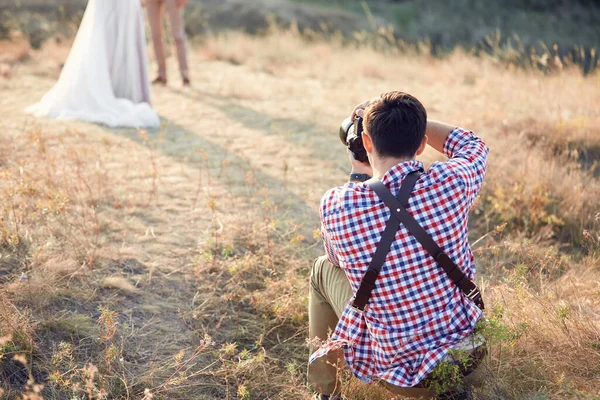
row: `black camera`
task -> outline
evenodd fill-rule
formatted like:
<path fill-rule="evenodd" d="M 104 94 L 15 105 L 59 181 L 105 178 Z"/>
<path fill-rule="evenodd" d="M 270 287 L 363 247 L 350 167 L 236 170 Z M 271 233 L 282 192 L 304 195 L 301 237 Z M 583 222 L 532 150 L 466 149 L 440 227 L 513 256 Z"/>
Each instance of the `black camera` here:
<path fill-rule="evenodd" d="M 346 145 L 356 160 L 369 164 L 367 153 L 364 147 L 362 135 L 363 131 L 363 118 L 357 116 L 353 119 L 349 117 L 342 122 L 339 132 L 340 139 L 344 145 Z"/>

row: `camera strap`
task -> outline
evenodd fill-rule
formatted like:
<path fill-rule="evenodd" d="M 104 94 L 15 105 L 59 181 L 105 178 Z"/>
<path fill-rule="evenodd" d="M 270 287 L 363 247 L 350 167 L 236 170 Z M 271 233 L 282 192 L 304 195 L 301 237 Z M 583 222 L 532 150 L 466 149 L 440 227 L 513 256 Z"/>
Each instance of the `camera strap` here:
<path fill-rule="evenodd" d="M 390 210 L 391 214 L 368 269 L 362 280 L 352 305 L 359 310 L 363 310 L 368 301 L 375 286 L 375 282 L 387 257 L 397 231 L 402 223 L 406 228 L 420 243 L 465 295 L 470 299 L 483 311 L 484 303 L 479 289 L 443 251 L 425 230 L 406 209 L 410 194 L 422 172 L 416 171 L 407 175 L 401 187 L 397 199 L 380 180 L 373 178 L 366 182 L 375 192 Z"/>

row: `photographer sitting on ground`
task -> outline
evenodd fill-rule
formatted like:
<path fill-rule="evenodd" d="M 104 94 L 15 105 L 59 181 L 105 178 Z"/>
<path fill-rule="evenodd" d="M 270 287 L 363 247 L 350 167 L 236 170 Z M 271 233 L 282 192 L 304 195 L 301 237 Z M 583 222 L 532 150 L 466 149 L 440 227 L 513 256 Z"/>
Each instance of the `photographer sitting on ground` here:
<path fill-rule="evenodd" d="M 352 168 L 349 184 L 329 190 L 322 199 L 320 210 L 323 239 L 327 255 L 317 259 L 312 268 L 309 304 L 310 339 L 325 339 L 333 332 L 326 344 L 311 355 L 307 378 L 318 399 L 337 399 L 341 391 L 338 374 L 344 359 L 355 376 L 366 382 L 379 382 L 395 393 L 412 397 L 436 397 L 428 388 L 432 370 L 442 361 L 453 362 L 453 350 L 462 349 L 470 361 L 459 370 L 467 382 L 485 354 L 485 345 L 473 333 L 477 322 L 482 316 L 483 302 L 473 281 L 475 273 L 474 259 L 467 239 L 467 223 L 469 210 L 480 189 L 485 175 L 488 150 L 483 141 L 471 132 L 438 122 L 428 121 L 424 106 L 415 98 L 403 92 L 390 92 L 356 107 L 352 115 L 365 118 L 356 120 L 354 128 L 359 135 L 362 122 L 362 144 L 368 156 L 368 162 L 357 161 L 357 151 L 349 145 Z M 425 173 L 422 163 L 414 159 L 424 151 L 427 144 L 450 158 L 447 162 L 434 162 Z M 468 384 L 459 384 L 437 398 L 470 399 Z"/>

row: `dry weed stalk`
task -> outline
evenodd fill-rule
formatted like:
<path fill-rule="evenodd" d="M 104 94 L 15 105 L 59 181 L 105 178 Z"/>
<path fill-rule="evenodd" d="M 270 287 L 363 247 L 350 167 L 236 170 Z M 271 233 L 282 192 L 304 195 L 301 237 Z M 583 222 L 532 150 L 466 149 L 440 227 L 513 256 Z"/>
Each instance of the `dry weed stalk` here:
<path fill-rule="evenodd" d="M 151 144 L 150 139 L 146 130 L 138 129 L 138 136 L 142 141 L 149 151 L 150 164 L 152 168 L 151 174 L 152 180 L 152 184 L 146 206 L 147 208 L 151 204 L 153 199 L 158 200 L 158 186 L 157 188 L 158 172 L 157 165 L 155 157 L 155 153 Z"/>

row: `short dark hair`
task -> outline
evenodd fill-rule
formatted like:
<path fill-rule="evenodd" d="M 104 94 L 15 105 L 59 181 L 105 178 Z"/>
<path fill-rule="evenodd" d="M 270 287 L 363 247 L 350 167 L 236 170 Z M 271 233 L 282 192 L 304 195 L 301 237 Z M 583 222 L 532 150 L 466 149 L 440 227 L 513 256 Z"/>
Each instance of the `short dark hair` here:
<path fill-rule="evenodd" d="M 367 106 L 364 117 L 364 127 L 371 137 L 374 147 L 378 154 L 384 157 L 407 158 L 414 157 L 421 144 L 426 131 L 427 119 L 426 110 L 419 100 L 407 93 L 396 91 L 392 91 L 381 95 Z"/>

